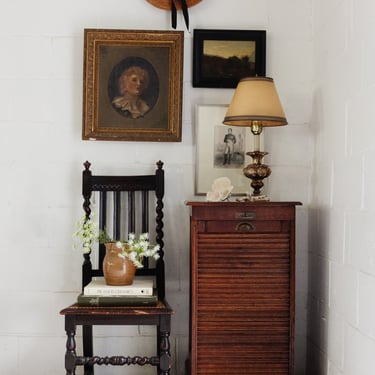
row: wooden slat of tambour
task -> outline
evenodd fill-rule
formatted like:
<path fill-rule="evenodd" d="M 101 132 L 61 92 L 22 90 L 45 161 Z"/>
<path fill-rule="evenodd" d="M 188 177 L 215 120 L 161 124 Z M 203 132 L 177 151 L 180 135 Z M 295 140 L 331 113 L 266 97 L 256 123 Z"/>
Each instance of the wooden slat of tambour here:
<path fill-rule="evenodd" d="M 228 372 L 223 372 L 223 367 L 218 364 L 217 365 L 213 365 L 209 367 L 197 370 L 197 375 L 215 375 L 219 374 L 224 375 L 233 375 L 231 374 L 240 375 L 285 375 L 287 370 L 288 370 L 287 366 L 282 367 L 274 369 L 275 368 L 263 369 L 261 364 L 257 366 L 255 364 L 250 368 L 246 367 L 245 369 L 242 365 L 232 366 L 228 369 Z"/>
<path fill-rule="evenodd" d="M 224 276 L 229 275 L 224 272 L 222 277 L 216 276 L 212 276 L 208 273 L 199 277 L 198 280 L 203 283 L 202 288 L 205 288 L 207 284 L 214 288 L 218 290 L 222 290 L 224 288 L 231 288 L 233 291 L 233 286 L 237 286 L 240 284 L 246 287 L 257 286 L 263 286 L 264 288 L 277 289 L 282 289 L 283 286 L 289 285 L 288 280 L 284 278 L 277 278 L 273 277 L 277 274 L 280 275 L 285 273 L 285 271 L 281 273 L 279 272 L 272 275 L 268 275 L 262 280 L 256 279 L 256 276 L 262 271 L 257 269 L 253 269 L 252 275 L 239 275 L 231 276 L 231 280 L 226 281 Z M 249 276 L 246 278 L 243 276 Z"/>
<path fill-rule="evenodd" d="M 246 369 L 236 366 L 232 366 L 228 373 L 223 372 L 223 367 L 216 365 L 208 368 L 198 368 L 196 372 L 197 375 L 215 375 L 219 374 L 226 375 L 233 375 L 231 374 L 240 375 L 250 375 L 248 374 L 255 375 L 285 375 L 285 370 L 281 369 L 278 371 L 272 370 L 274 369 L 265 370 L 254 368 L 249 369 L 245 368 Z"/>
<path fill-rule="evenodd" d="M 282 321 L 286 322 L 289 317 L 288 312 L 284 311 L 280 312 L 267 309 L 253 309 L 251 305 L 242 307 L 237 309 L 231 305 L 224 306 L 220 306 L 220 308 L 212 305 L 198 311 L 199 317 L 203 319 L 204 318 L 210 321 L 221 321 L 219 320 L 232 321 L 237 322 L 241 320 L 243 322 L 263 322 Z M 257 316 L 257 311 L 262 313 Z"/>
<path fill-rule="evenodd" d="M 272 293 L 278 293 L 278 290 L 281 290 L 280 285 L 276 286 L 277 280 L 282 280 L 284 285 L 288 285 L 285 279 L 285 274 L 276 273 L 272 278 L 270 275 L 271 283 L 267 283 L 264 280 L 263 283 L 257 283 L 255 279 L 253 283 L 249 279 L 244 282 L 239 278 L 228 281 L 226 285 L 222 284 L 221 285 L 222 279 L 218 278 L 213 278 L 209 279 L 201 278 L 198 280 L 203 284 L 199 286 L 198 293 L 206 294 L 210 293 L 213 296 L 218 295 L 222 295 L 234 293 L 250 293 L 254 294 L 272 290 Z M 222 273 L 222 278 L 231 277 L 223 273 Z M 284 288 L 283 293 L 289 293 Z"/>
<path fill-rule="evenodd" d="M 220 367 L 222 371 L 218 373 L 227 375 L 232 374 L 238 374 L 234 372 L 224 372 L 223 367 L 226 361 L 227 363 L 227 370 L 234 368 L 233 364 L 239 366 L 241 363 L 241 368 L 246 368 L 250 369 L 258 363 L 258 367 L 261 364 L 263 368 L 270 368 L 288 365 L 288 359 L 287 350 L 284 348 L 278 348 L 274 351 L 269 351 L 267 356 L 266 354 L 261 352 L 257 352 L 260 348 L 254 348 L 254 356 L 250 359 L 242 356 L 240 352 L 226 352 L 213 350 L 211 351 L 207 351 L 205 355 L 199 355 L 200 365 L 200 370 L 205 366 L 211 366 L 212 358 L 214 357 L 218 359 L 220 358 L 217 368 L 219 368 L 219 363 L 221 363 Z M 251 371 L 248 375 L 252 375 Z M 230 363 L 231 360 L 232 366 Z"/>
<path fill-rule="evenodd" d="M 197 375 L 218 375 L 216 374 L 225 375 L 266 375 L 270 374 L 275 375 L 283 375 L 288 374 L 288 363 L 279 362 L 275 363 L 267 363 L 265 366 L 264 362 L 268 359 L 261 358 L 256 362 L 247 363 L 246 360 L 240 361 L 236 359 L 232 359 L 232 364 L 229 363 L 230 359 L 226 360 L 225 358 L 217 358 L 216 361 L 218 363 L 213 363 L 212 357 L 205 362 L 204 359 L 199 358 L 200 362 L 199 363 L 200 365 L 197 371 Z"/>
<path fill-rule="evenodd" d="M 248 362 L 246 358 L 236 357 L 231 359 L 231 355 L 222 355 L 221 353 L 213 352 L 206 353 L 210 356 L 202 357 L 204 358 L 199 357 L 199 366 L 197 374 L 202 375 L 218 374 L 227 375 L 238 375 L 242 374 L 247 375 L 261 375 L 274 374 L 278 375 L 280 374 L 284 375 L 288 373 L 288 368 L 289 364 L 287 359 L 282 358 L 278 355 L 281 351 L 275 351 L 270 353 L 270 356 L 265 357 L 260 355 L 258 358 Z M 213 356 L 219 359 L 216 361 L 212 361 Z"/>
<path fill-rule="evenodd" d="M 200 365 L 199 370 L 201 371 L 208 368 L 214 368 L 221 369 L 221 371 L 216 373 L 226 375 L 235 374 L 237 375 L 237 372 L 230 372 L 237 368 L 242 370 L 247 369 L 248 371 L 254 368 L 258 368 L 258 371 L 274 368 L 287 368 L 288 364 L 288 356 L 286 355 L 282 358 L 280 358 L 280 353 L 287 353 L 287 349 L 283 348 L 277 349 L 267 355 L 261 352 L 256 353 L 260 348 L 254 348 L 254 356 L 257 357 L 251 359 L 241 356 L 241 353 L 231 352 L 223 353 L 223 352 L 214 350 L 206 352 L 205 356 L 200 355 L 198 356 Z M 212 364 L 214 358 L 216 358 L 218 363 L 215 365 Z M 252 375 L 254 372 L 244 372 L 248 375 Z M 205 375 L 205 372 L 201 373 Z"/>
<path fill-rule="evenodd" d="M 271 251 L 282 251 L 288 249 L 289 239 L 286 239 L 275 241 L 271 238 L 265 238 L 262 242 L 258 240 L 251 240 L 251 238 L 244 238 L 240 241 L 233 239 L 227 242 L 222 242 L 219 237 L 215 242 L 212 238 L 207 242 L 204 235 L 200 235 L 198 239 L 198 245 L 205 251 L 212 249 L 212 250 L 216 250 L 216 254 L 223 252 L 229 252 L 228 249 L 236 249 L 237 251 L 244 250 L 262 250 L 262 248 L 265 253 L 266 250 Z"/>
<path fill-rule="evenodd" d="M 198 368 L 196 375 L 215 375 L 219 374 L 226 375 L 233 375 L 231 374 L 240 375 L 285 375 L 287 370 L 286 366 L 282 368 L 273 369 L 273 368 L 266 369 L 262 369 L 262 365 L 258 365 L 258 367 L 253 366 L 252 368 L 244 368 L 239 365 L 230 367 L 227 372 L 223 372 L 223 368 L 219 364 L 215 365 L 212 365 L 212 367 Z"/>
<path fill-rule="evenodd" d="M 244 289 L 240 289 L 242 293 L 240 291 L 236 293 L 226 293 L 218 294 L 217 296 L 213 295 L 204 294 L 198 291 L 198 303 L 202 305 L 202 307 L 198 307 L 198 311 L 203 308 L 207 305 L 215 305 L 221 307 L 223 304 L 223 299 L 226 299 L 225 304 L 230 305 L 238 303 L 238 308 L 243 309 L 244 306 L 253 306 L 259 308 L 265 307 L 272 308 L 281 310 L 288 308 L 287 299 L 289 298 L 289 294 L 278 294 L 274 293 L 266 298 L 259 293 L 255 293 L 251 291 L 245 291 Z"/>
<path fill-rule="evenodd" d="M 219 344 L 223 342 L 222 340 L 229 334 L 240 337 L 241 332 L 246 331 L 246 337 L 248 342 L 254 343 L 264 338 L 266 341 L 270 341 L 272 337 L 279 337 L 281 342 L 287 342 L 288 326 L 282 323 L 282 321 L 277 324 L 274 321 L 271 326 L 270 322 L 255 322 L 252 324 L 245 324 L 241 331 L 238 325 L 234 325 L 225 329 L 215 328 L 214 323 L 208 324 L 202 323 L 198 328 L 201 336 L 198 342 L 205 342 L 205 333 L 209 339 L 211 343 L 215 343 Z M 245 334 L 241 336 L 245 341 Z M 272 342 L 276 342 L 273 339 Z M 203 326 L 203 328 L 199 327 Z"/>
<path fill-rule="evenodd" d="M 273 310 L 280 311 L 288 310 L 288 306 L 285 301 L 287 297 L 281 298 L 273 298 L 275 299 L 268 298 L 270 300 L 253 297 L 250 293 L 248 296 L 244 297 L 237 295 L 229 299 L 229 295 L 224 295 L 220 298 L 205 298 L 203 297 L 199 298 L 199 303 L 202 304 L 202 308 L 199 308 L 198 311 L 203 310 L 208 305 L 211 309 L 213 305 L 220 307 L 222 303 L 219 302 L 224 298 L 228 298 L 227 305 L 235 305 L 240 297 L 241 301 L 242 302 L 238 302 L 237 308 L 243 310 L 244 307 L 251 306 L 255 309 Z"/>
<path fill-rule="evenodd" d="M 270 349 L 270 345 L 277 345 L 278 350 L 282 346 L 286 347 L 289 343 L 285 335 L 267 334 L 269 335 L 252 335 L 251 337 L 247 336 L 243 337 L 239 334 L 232 337 L 228 333 L 232 334 L 232 332 L 228 332 L 227 336 L 217 334 L 217 335 L 210 334 L 204 335 L 204 331 L 199 333 L 203 335 L 199 338 L 198 345 L 203 348 L 204 347 L 208 348 L 222 345 L 223 341 L 230 348 L 235 351 L 239 351 L 243 350 L 250 353 L 249 356 L 253 356 L 254 354 L 251 349 L 255 347 L 259 350 L 260 348 L 262 351 Z"/>
<path fill-rule="evenodd" d="M 277 256 L 283 258 L 288 257 L 288 252 L 285 250 L 286 246 L 282 247 L 266 249 L 254 246 L 253 245 L 252 251 L 246 251 L 233 245 L 232 245 L 231 249 L 236 249 L 236 255 L 234 256 L 229 250 L 227 245 L 226 250 L 222 250 L 218 247 L 214 248 L 204 247 L 205 256 L 200 255 L 200 258 L 207 263 L 212 259 L 221 262 L 229 261 L 234 262 L 243 257 L 247 257 L 252 258 L 256 255 L 257 259 L 268 258 L 272 256 Z M 223 259 L 226 255 L 228 258 Z M 260 251 L 257 255 L 256 251 Z"/>
<path fill-rule="evenodd" d="M 215 336 L 224 331 L 238 331 L 242 335 L 246 334 L 243 328 L 254 328 L 261 327 L 266 331 L 270 330 L 272 326 L 273 327 L 278 327 L 280 331 L 284 331 L 286 324 L 289 317 L 287 315 L 270 318 L 264 318 L 248 317 L 244 318 L 244 317 L 236 319 L 227 315 L 216 316 L 210 318 L 208 311 L 204 314 L 199 313 L 199 318 L 203 320 L 197 323 L 197 327 L 203 331 L 208 331 L 215 328 L 215 332 L 212 332 L 212 335 Z M 231 325 L 227 327 L 221 327 L 216 324 L 222 322 L 227 322 Z"/>
<path fill-rule="evenodd" d="M 274 262 L 268 260 L 265 262 L 260 259 L 255 258 L 254 260 L 248 259 L 247 265 L 244 265 L 244 263 L 236 262 L 231 262 L 223 263 L 213 264 L 202 262 L 198 263 L 198 270 L 203 272 L 203 274 L 197 276 L 203 279 L 208 278 L 214 278 L 215 276 L 213 272 L 215 269 L 225 274 L 233 276 L 236 280 L 244 279 L 242 272 L 250 273 L 255 275 L 265 269 L 265 275 L 267 278 L 271 275 L 267 271 L 275 267 L 271 266 L 278 260 L 274 258 Z M 288 265 L 283 261 L 279 264 L 280 269 L 271 270 L 273 272 L 284 273 L 288 269 Z"/>
<path fill-rule="evenodd" d="M 285 250 L 286 247 L 272 248 L 266 249 L 254 246 L 251 250 L 246 253 L 246 251 L 234 245 L 230 248 L 236 250 L 235 256 L 230 251 L 229 253 L 228 245 L 225 250 L 222 250 L 218 247 L 214 248 L 204 247 L 205 255 L 207 256 L 200 256 L 202 260 L 207 262 L 208 260 L 218 258 L 217 261 L 224 261 L 237 262 L 242 257 L 254 257 L 254 253 L 258 259 L 267 258 L 271 256 L 277 256 L 283 258 L 287 257 L 289 255 Z M 255 254 L 257 249 L 258 252 L 259 250 L 259 254 Z M 223 257 L 228 257 L 224 260 Z"/>
<path fill-rule="evenodd" d="M 219 370 L 216 374 L 237 374 L 234 370 L 249 371 L 247 372 L 241 372 L 249 375 L 254 373 L 251 371 L 257 369 L 260 374 L 265 374 L 268 369 L 282 369 L 284 374 L 286 369 L 289 364 L 288 353 L 288 344 L 273 344 L 270 340 L 262 345 L 234 345 L 227 348 L 220 346 L 198 346 L 198 357 L 200 365 L 199 370 L 204 374 L 209 368 Z M 213 364 L 212 358 L 221 358 Z"/>
<path fill-rule="evenodd" d="M 262 360 L 266 357 L 268 361 L 268 364 L 279 364 L 282 362 L 287 363 L 288 359 L 288 354 L 281 351 L 283 347 L 279 345 L 271 345 L 269 344 L 263 348 L 268 350 L 268 354 L 265 353 L 261 346 L 250 345 L 246 348 L 249 353 L 252 357 L 253 363 L 257 361 Z M 232 346 L 233 350 L 227 349 L 224 347 L 211 347 L 206 349 L 206 351 L 201 351 L 200 358 L 208 358 L 212 355 L 217 355 L 220 353 L 222 356 L 222 363 L 225 357 L 234 359 L 235 358 L 244 361 L 244 360 L 241 348 L 243 346 L 237 345 L 239 346 Z"/>
<path fill-rule="evenodd" d="M 218 358 L 216 361 L 220 363 L 212 364 L 212 360 L 206 364 L 199 362 L 199 367 L 196 373 L 198 375 L 262 375 L 283 375 L 288 374 L 288 363 L 283 364 L 283 363 L 270 364 L 266 366 L 262 363 L 266 360 L 258 361 L 261 363 L 254 363 L 250 364 L 245 362 L 235 363 L 224 366 L 222 358 L 219 362 Z"/>
<path fill-rule="evenodd" d="M 255 360 L 248 363 L 246 358 L 237 357 L 231 360 L 229 356 L 220 356 L 219 352 L 214 351 L 206 353 L 209 354 L 203 358 L 199 356 L 200 364 L 197 374 L 201 374 L 205 375 L 210 373 L 227 375 L 236 374 L 234 375 L 241 374 L 251 375 L 255 374 L 251 370 L 256 369 L 260 372 L 254 372 L 257 374 L 268 374 L 267 370 L 276 369 L 284 369 L 284 372 L 279 372 L 282 374 L 286 374 L 285 369 L 288 365 L 288 360 L 279 359 L 278 354 L 282 352 L 275 350 L 269 357 L 265 357 L 260 353 L 259 357 Z M 217 372 L 204 372 L 210 369 L 216 369 Z M 212 360 L 213 356 L 217 359 L 216 363 Z M 232 370 L 238 370 L 233 372 Z"/>

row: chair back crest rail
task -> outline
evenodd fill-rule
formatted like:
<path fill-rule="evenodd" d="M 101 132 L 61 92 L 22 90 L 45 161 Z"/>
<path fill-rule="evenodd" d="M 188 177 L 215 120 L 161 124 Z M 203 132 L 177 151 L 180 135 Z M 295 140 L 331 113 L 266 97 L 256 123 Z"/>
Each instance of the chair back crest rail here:
<path fill-rule="evenodd" d="M 118 176 L 93 175 L 90 169 L 91 163 L 87 161 L 83 164 L 85 168 L 82 174 L 83 209 L 87 219 L 93 218 L 93 212 L 98 215 L 97 219 L 100 230 L 105 230 L 114 240 L 127 239 L 128 233 L 150 233 L 150 242 L 154 242 L 160 246 L 159 254 L 160 258 L 153 264 L 146 257 L 144 261 L 144 267 L 136 271 L 137 276 L 155 276 L 159 299 L 164 300 L 165 296 L 165 282 L 163 217 L 164 178 L 163 161 L 156 162 L 156 169 L 154 175 Z M 95 277 L 103 277 L 102 265 L 105 254 L 105 244 L 98 244 L 97 266 L 93 266 L 91 252 L 83 255 L 84 259 L 82 267 L 82 289 Z"/>

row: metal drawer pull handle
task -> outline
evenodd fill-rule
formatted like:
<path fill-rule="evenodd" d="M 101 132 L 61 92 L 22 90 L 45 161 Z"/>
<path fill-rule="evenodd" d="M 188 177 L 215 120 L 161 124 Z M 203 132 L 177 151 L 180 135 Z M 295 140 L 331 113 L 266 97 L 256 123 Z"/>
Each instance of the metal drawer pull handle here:
<path fill-rule="evenodd" d="M 236 227 L 236 231 L 241 232 L 249 232 L 254 230 L 255 229 L 253 225 L 251 223 L 247 222 L 239 222 Z"/>

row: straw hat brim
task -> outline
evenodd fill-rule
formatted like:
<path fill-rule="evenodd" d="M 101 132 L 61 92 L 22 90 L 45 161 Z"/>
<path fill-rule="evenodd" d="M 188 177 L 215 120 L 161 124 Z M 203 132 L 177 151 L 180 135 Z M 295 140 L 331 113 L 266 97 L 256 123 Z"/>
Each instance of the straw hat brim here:
<path fill-rule="evenodd" d="M 149 3 L 156 7 L 160 9 L 169 10 L 171 10 L 171 0 L 147 0 Z M 186 0 L 187 7 L 189 8 L 193 6 L 202 1 L 203 0 Z M 181 5 L 180 0 L 178 0 L 174 3 L 176 4 L 176 9 L 179 10 L 181 9 Z"/>

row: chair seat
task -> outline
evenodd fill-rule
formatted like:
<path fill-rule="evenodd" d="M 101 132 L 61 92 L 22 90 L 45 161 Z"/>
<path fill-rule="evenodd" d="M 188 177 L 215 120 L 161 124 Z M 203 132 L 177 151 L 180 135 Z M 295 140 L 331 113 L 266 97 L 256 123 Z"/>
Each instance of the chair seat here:
<path fill-rule="evenodd" d="M 172 315 L 174 312 L 166 301 L 158 301 L 156 306 L 124 307 L 115 306 L 113 307 L 90 307 L 80 306 L 76 303 L 60 311 L 60 315 L 78 315 L 76 316 L 88 315 L 94 317 L 107 316 L 111 315 L 118 316 L 123 316 L 125 319 L 130 316 L 145 316 L 145 317 L 153 315 Z"/>
<path fill-rule="evenodd" d="M 65 327 L 68 338 L 65 359 L 66 374 L 70 375 L 74 375 L 76 366 L 81 365 L 85 366 L 85 374 L 93 374 L 93 365 L 112 365 L 119 366 L 135 364 L 143 366 L 147 364 L 158 367 L 158 373 L 166 375 L 170 373 L 170 350 L 169 337 L 171 316 L 173 311 L 167 302 L 159 300 L 156 306 L 124 307 L 85 307 L 74 304 L 60 311 L 60 314 L 65 316 Z M 158 327 L 158 355 L 149 357 L 136 355 L 132 357 L 120 355 L 108 356 L 101 357 L 92 354 L 92 343 L 88 344 L 88 349 L 84 350 L 84 355 L 77 355 L 75 338 L 76 326 L 82 326 L 84 331 L 90 332 L 89 336 L 92 337 L 92 327 L 95 325 L 154 325 Z"/>

